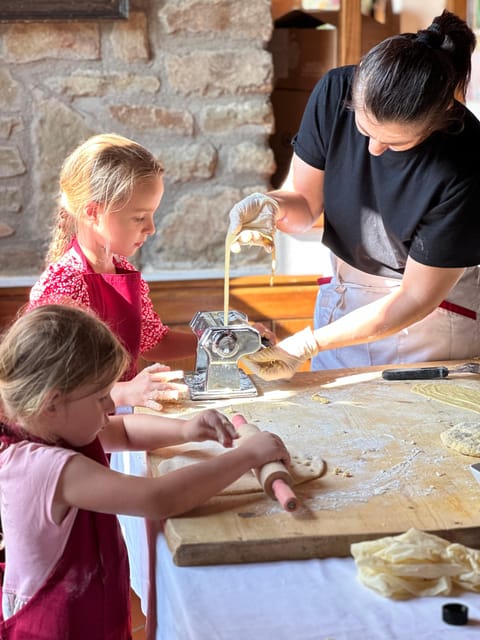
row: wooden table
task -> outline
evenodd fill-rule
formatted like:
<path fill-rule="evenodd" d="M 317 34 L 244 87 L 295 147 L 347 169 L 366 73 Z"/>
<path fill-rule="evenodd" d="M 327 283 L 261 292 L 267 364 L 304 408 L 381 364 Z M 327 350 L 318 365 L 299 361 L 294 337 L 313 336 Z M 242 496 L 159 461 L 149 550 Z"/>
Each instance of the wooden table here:
<path fill-rule="evenodd" d="M 181 518 L 170 518 L 163 533 L 161 523 L 121 516 L 129 553 L 133 588 L 138 593 L 150 623 L 149 640 L 246 640 L 272 638 L 279 640 L 402 640 L 434 638 L 438 640 L 476 640 L 480 625 L 480 598 L 471 592 L 396 602 L 380 596 L 358 582 L 355 563 L 351 557 L 325 557 L 337 554 L 347 556 L 351 541 L 398 533 L 413 526 L 477 547 L 480 522 L 480 488 L 468 468 L 476 460 L 445 449 L 438 439 L 442 429 L 463 420 L 477 420 L 477 414 L 412 394 L 413 382 L 388 382 L 381 380 L 381 368 L 297 374 L 292 381 L 266 383 L 255 379 L 261 393 L 256 399 L 192 403 L 175 413 L 185 416 L 212 404 L 227 414 L 239 411 L 261 427 L 281 433 L 289 445 L 321 455 L 329 464 L 326 476 L 296 491 L 303 501 L 305 510 L 297 514 L 283 513 L 277 504 L 262 494 L 241 498 L 217 498 Z M 112 456 L 112 465 L 121 471 L 142 475 L 151 472 L 152 456 L 139 453 Z M 441 621 L 442 604 L 453 601 L 468 605 L 470 622 L 466 627 L 452 627 Z M 480 376 L 455 375 L 440 384 L 467 386 L 480 391 Z M 311 398 L 317 393 L 330 400 L 327 405 Z"/>
<path fill-rule="evenodd" d="M 477 459 L 454 452 L 441 444 L 440 433 L 457 422 L 478 420 L 479 414 L 415 394 L 412 389 L 418 381 L 385 381 L 378 368 L 296 374 L 291 381 L 266 382 L 253 378 L 259 390 L 259 397 L 205 402 L 189 402 L 175 415 L 185 416 L 209 406 L 214 406 L 228 415 L 238 412 L 261 428 L 279 433 L 289 447 L 306 455 L 323 458 L 328 465 L 325 476 L 295 488 L 303 508 L 293 513 L 283 511 L 279 504 L 262 493 L 250 495 L 217 497 L 186 515 L 168 520 L 165 529 L 166 540 L 178 565 L 215 564 L 348 556 L 352 542 L 401 533 L 412 527 L 437 534 L 449 540 L 472 546 L 480 545 L 480 513 L 479 486 L 468 468 Z M 459 385 L 478 390 L 480 407 L 480 375 L 456 374 L 436 382 L 446 387 Z M 188 446 L 158 451 L 158 456 L 149 456 L 150 472 L 157 473 L 160 460 L 186 449 L 194 450 L 204 445 Z"/>

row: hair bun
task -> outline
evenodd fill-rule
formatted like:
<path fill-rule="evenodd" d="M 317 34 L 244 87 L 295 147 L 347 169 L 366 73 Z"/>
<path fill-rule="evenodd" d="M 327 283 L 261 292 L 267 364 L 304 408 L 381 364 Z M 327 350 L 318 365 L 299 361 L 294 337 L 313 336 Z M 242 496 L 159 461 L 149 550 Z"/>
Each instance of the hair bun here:
<path fill-rule="evenodd" d="M 439 24 L 433 23 L 428 29 L 419 31 L 416 36 L 416 41 L 421 43 L 433 49 L 440 49 L 444 41 L 444 35 Z"/>

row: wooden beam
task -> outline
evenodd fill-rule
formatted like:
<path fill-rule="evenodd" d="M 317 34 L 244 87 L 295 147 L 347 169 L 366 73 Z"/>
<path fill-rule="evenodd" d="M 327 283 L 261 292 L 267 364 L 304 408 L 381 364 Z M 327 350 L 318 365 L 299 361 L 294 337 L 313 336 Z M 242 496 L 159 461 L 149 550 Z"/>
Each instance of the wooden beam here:
<path fill-rule="evenodd" d="M 451 12 L 455 14 L 463 20 L 467 20 L 467 16 L 468 12 L 467 7 L 467 0 L 446 0 L 446 9 Z"/>
<path fill-rule="evenodd" d="M 362 25 L 361 0 L 341 0 L 339 16 L 338 33 L 338 62 L 339 66 L 353 64 L 357 64 L 360 60 L 362 49 Z"/>

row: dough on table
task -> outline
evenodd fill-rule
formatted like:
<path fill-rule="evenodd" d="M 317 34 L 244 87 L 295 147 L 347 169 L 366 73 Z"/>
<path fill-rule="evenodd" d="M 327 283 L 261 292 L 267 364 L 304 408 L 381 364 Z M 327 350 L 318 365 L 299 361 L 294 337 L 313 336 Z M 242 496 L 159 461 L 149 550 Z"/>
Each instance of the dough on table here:
<path fill-rule="evenodd" d="M 204 461 L 228 451 L 214 442 L 205 442 L 203 443 L 194 443 L 175 447 L 175 450 L 164 450 L 161 455 L 150 454 L 150 460 L 151 471 L 155 477 L 195 463 Z M 323 459 L 310 456 L 289 449 L 291 458 L 289 469 L 294 485 L 298 485 L 322 476 L 326 469 L 326 465 Z M 223 490 L 219 495 L 234 495 L 259 492 L 263 491 L 253 471 L 249 471 Z"/>
<path fill-rule="evenodd" d="M 480 593 L 480 550 L 473 549 L 457 543 L 452 543 L 437 536 L 413 528 L 400 535 L 386 537 L 370 541 L 351 544 L 351 552 L 358 570 L 358 576 L 361 582 L 381 595 L 396 599 L 405 599 L 417 596 L 449 595 L 457 590 L 467 590 Z"/>
<path fill-rule="evenodd" d="M 480 393 L 468 387 L 463 387 L 459 385 L 450 384 L 446 381 L 439 383 L 417 383 L 412 387 L 412 391 L 421 395 L 435 399 L 450 405 L 470 410 L 475 412 L 480 413 Z"/>
<path fill-rule="evenodd" d="M 480 422 L 462 422 L 448 429 L 440 434 L 441 441 L 446 446 L 460 453 L 471 456 L 480 457 Z"/>

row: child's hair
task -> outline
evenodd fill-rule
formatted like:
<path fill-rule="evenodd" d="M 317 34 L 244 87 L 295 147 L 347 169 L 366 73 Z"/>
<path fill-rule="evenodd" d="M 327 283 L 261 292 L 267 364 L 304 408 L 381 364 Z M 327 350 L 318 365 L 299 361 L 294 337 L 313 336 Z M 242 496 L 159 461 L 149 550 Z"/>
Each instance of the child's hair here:
<path fill-rule="evenodd" d="M 448 129 L 453 124 L 460 128 L 464 110 L 457 109 L 454 100 L 457 96 L 463 101 L 471 73 L 471 56 L 476 45 L 476 36 L 464 20 L 446 10 L 436 18 L 428 28 L 415 33 L 406 33 L 391 37 L 378 44 L 365 55 L 356 69 L 353 88 L 353 108 L 361 108 L 371 113 L 379 123 L 390 122 L 421 124 L 430 132 Z"/>
<path fill-rule="evenodd" d="M 64 254 L 76 232 L 77 222 L 84 214 L 88 204 L 94 202 L 103 204 L 110 211 L 113 205 L 127 203 L 138 181 L 161 175 L 164 167 L 150 152 L 141 145 L 127 138 L 114 134 L 99 134 L 88 139 L 74 150 L 65 160 L 62 166 L 59 183 L 60 188 L 59 205 L 54 224 L 52 237 L 46 259 L 47 264 L 56 261 Z"/>
<path fill-rule="evenodd" d="M 20 316 L 4 334 L 0 343 L 0 399 L 4 416 L 11 425 L 17 421 L 28 430 L 33 418 L 42 410 L 51 392 L 57 391 L 67 394 L 84 385 L 91 384 L 101 389 L 116 381 L 123 372 L 129 361 L 127 353 L 105 323 L 98 319 L 93 313 L 74 306 L 51 304 L 38 307 Z"/>

